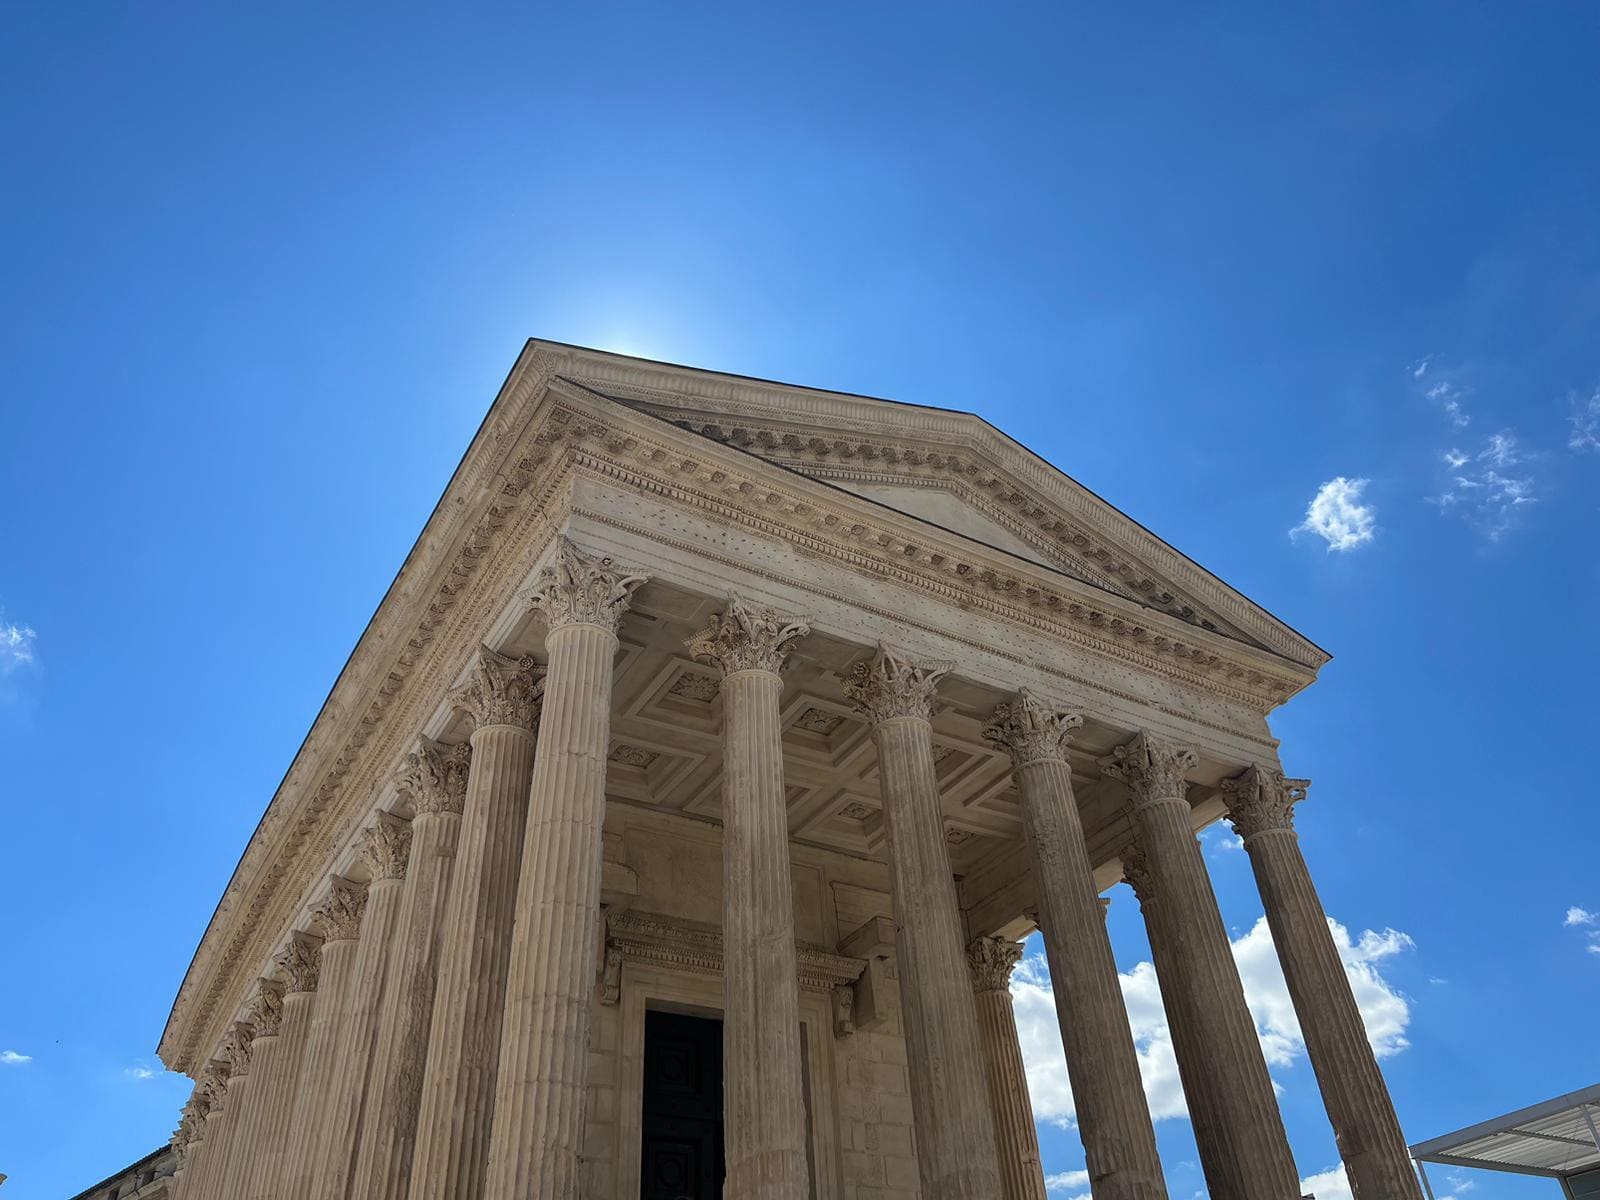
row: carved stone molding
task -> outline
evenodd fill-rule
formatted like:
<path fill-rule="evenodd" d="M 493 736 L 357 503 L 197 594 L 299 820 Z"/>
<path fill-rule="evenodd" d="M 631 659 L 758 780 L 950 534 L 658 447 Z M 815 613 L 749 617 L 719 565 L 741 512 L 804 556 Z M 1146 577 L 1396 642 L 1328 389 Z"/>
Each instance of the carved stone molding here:
<path fill-rule="evenodd" d="M 558 539 L 555 562 L 545 567 L 523 598 L 544 616 L 550 631 L 572 624 L 593 624 L 614 633 L 633 593 L 648 577 L 641 574 L 627 574 L 616 568 L 612 558 L 589 555 L 564 535 Z"/>
<path fill-rule="evenodd" d="M 360 853 L 374 880 L 395 880 L 404 878 L 410 854 L 412 835 L 411 823 L 391 813 L 379 810 L 372 825 L 363 829 Z"/>
<path fill-rule="evenodd" d="M 691 657 L 718 667 L 726 674 L 744 670 L 756 670 L 778 674 L 794 642 L 810 632 L 808 619 L 781 615 L 771 607 L 758 608 L 747 603 L 735 594 L 730 594 L 726 611 L 712 616 L 707 628 L 688 640 L 687 647 Z"/>
<path fill-rule="evenodd" d="M 607 926 L 608 966 L 612 949 L 619 955 L 618 964 L 630 962 L 720 976 L 723 968 L 723 940 L 721 931 L 664 916 L 627 910 L 608 913 Z M 817 947 L 797 943 L 797 969 L 801 989 L 829 993 L 836 987 L 855 983 L 866 966 L 862 960 L 840 956 Z"/>
<path fill-rule="evenodd" d="M 325 897 L 311 908 L 313 922 L 326 941 L 354 940 L 358 937 L 367 899 L 367 885 L 335 875 L 330 877 L 330 887 Z"/>
<path fill-rule="evenodd" d="M 939 681 L 953 669 L 954 663 L 938 661 L 917 663 L 880 642 L 874 658 L 857 664 L 843 687 L 845 697 L 874 724 L 902 717 L 931 721 L 934 714 L 936 688 Z"/>
<path fill-rule="evenodd" d="M 968 944 L 966 952 L 975 992 L 1008 991 L 1013 970 L 1022 957 L 1023 949 L 1021 945 L 1007 939 L 995 937 L 978 937 Z"/>
<path fill-rule="evenodd" d="M 1253 764 L 1237 776 L 1223 780 L 1221 786 L 1227 805 L 1226 818 L 1240 837 L 1247 842 L 1256 835 L 1277 830 L 1293 831 L 1293 807 L 1305 798 L 1310 784 L 1308 779 L 1287 779 L 1281 769 Z"/>
<path fill-rule="evenodd" d="M 320 973 L 322 937 L 309 932 L 295 931 L 290 936 L 287 944 L 274 960 L 275 966 L 284 979 L 286 993 L 316 992 Z"/>
<path fill-rule="evenodd" d="M 1155 895 L 1154 880 L 1145 851 L 1136 843 L 1131 843 L 1120 852 L 1125 881 L 1130 885 L 1142 909 L 1152 901 Z"/>
<path fill-rule="evenodd" d="M 186 1158 L 190 1145 L 202 1136 L 203 1115 L 200 1111 L 197 1095 L 193 1091 L 181 1109 L 179 1123 L 171 1137 L 171 1143 L 175 1152 L 180 1156 L 180 1160 Z"/>
<path fill-rule="evenodd" d="M 451 694 L 451 704 L 472 716 L 475 727 L 505 725 L 532 730 L 536 724 L 543 687 L 544 668 L 529 656 L 514 659 L 481 645 L 469 681 Z"/>
<path fill-rule="evenodd" d="M 1113 753 L 1098 760 L 1103 773 L 1124 783 L 1134 795 L 1134 808 L 1161 801 L 1186 798 L 1188 784 L 1184 774 L 1199 762 L 1198 754 L 1193 749 L 1173 746 L 1158 737 L 1142 731 L 1129 741 L 1114 748 Z"/>
<path fill-rule="evenodd" d="M 242 1078 L 248 1074 L 250 1069 L 253 1042 L 257 1034 L 255 1028 L 247 1022 L 236 1022 L 225 1035 L 218 1051 L 218 1058 L 228 1064 L 230 1079 Z"/>
<path fill-rule="evenodd" d="M 855 988 L 853 984 L 842 984 L 834 987 L 831 994 L 833 1010 L 833 1031 L 836 1037 L 847 1037 L 855 1032 L 854 1010 L 855 1006 Z"/>
<path fill-rule="evenodd" d="M 230 1067 L 227 1062 L 217 1059 L 212 1059 L 201 1073 L 194 1092 L 198 1111 L 207 1116 L 222 1111 L 225 1105 L 227 1080 L 230 1076 Z"/>
<path fill-rule="evenodd" d="M 257 983 L 257 992 L 248 1009 L 248 1018 L 255 1028 L 257 1037 L 276 1036 L 281 1028 L 283 1007 L 284 983 L 270 978 L 260 978 Z"/>
<path fill-rule="evenodd" d="M 1010 751 L 1015 768 L 1020 769 L 1032 763 L 1050 760 L 1067 762 L 1067 749 L 1074 731 L 1083 725 L 1082 714 L 1048 705 L 1024 687 L 1011 702 L 997 705 L 993 720 L 981 730 L 984 738 Z"/>
<path fill-rule="evenodd" d="M 464 805 L 471 755 L 470 743 L 446 745 L 420 735 L 414 749 L 405 755 L 394 779 L 397 789 L 409 799 L 414 813 L 462 813 Z"/>

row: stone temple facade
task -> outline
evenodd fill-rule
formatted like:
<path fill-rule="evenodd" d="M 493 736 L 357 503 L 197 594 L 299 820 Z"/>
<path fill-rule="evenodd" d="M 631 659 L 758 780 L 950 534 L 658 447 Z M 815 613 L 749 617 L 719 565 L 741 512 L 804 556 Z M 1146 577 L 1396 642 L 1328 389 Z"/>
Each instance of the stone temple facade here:
<path fill-rule="evenodd" d="M 1297 1174 L 1195 833 L 1223 818 L 1244 838 L 1328 1112 L 1357 1197 L 1416 1200 L 1407 1150 L 1291 824 L 1308 783 L 1285 775 L 1267 716 L 1316 678 L 1324 651 L 977 416 L 529 342 L 271 801 L 189 967 L 159 1048 L 165 1063 L 197 1080 L 176 1137 L 178 1200 L 707 1200 L 1041 1200 L 1044 1186 L 1007 983 L 1023 935 L 1042 928 L 1094 1196 L 1164 1198 L 1165 1186 L 1099 897 L 1126 877 L 1141 903 L 1211 1196 L 1218 1200 L 1286 1200 L 1299 1194 Z"/>

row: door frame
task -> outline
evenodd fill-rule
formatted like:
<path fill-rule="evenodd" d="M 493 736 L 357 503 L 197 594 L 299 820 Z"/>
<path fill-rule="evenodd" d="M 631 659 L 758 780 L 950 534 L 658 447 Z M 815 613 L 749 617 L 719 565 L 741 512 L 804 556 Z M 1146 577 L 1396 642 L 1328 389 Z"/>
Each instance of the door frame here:
<path fill-rule="evenodd" d="M 653 1009 L 724 1020 L 722 976 L 626 961 L 622 965 L 620 996 L 619 1099 L 616 1176 L 618 1188 L 617 1200 L 636 1200 L 640 1192 L 642 1167 L 645 1012 Z M 812 1168 L 812 1197 L 816 1200 L 841 1200 L 844 1191 L 835 1096 L 831 996 L 805 989 L 800 992 L 800 1012 L 803 1035 L 803 1085 L 811 1125 L 809 1152 Z"/>

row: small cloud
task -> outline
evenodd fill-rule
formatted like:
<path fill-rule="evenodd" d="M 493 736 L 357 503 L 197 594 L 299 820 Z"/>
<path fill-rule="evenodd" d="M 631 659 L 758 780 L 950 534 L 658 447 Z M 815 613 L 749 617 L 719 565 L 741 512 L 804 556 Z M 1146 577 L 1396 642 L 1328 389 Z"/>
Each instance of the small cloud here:
<path fill-rule="evenodd" d="M 10 1048 L 0 1052 L 0 1064 L 9 1065 L 22 1065 L 32 1061 L 33 1056 L 22 1054 Z"/>
<path fill-rule="evenodd" d="M 1455 428 L 1460 429 L 1466 428 L 1471 422 L 1471 417 L 1464 408 L 1463 401 L 1468 392 L 1447 381 L 1442 381 L 1427 389 L 1424 395 L 1443 410 Z"/>
<path fill-rule="evenodd" d="M 155 1071 L 145 1065 L 137 1065 L 124 1069 L 123 1076 L 138 1081 L 148 1080 L 155 1077 Z"/>
<path fill-rule="evenodd" d="M 1600 921 L 1600 914 L 1590 911 L 1578 906 L 1572 906 L 1567 909 L 1562 925 L 1569 927 L 1593 925 Z"/>
<path fill-rule="evenodd" d="M 1233 852 L 1243 850 L 1244 846 L 1243 837 L 1236 835 L 1219 837 L 1216 842 L 1216 848 L 1221 851 Z"/>
<path fill-rule="evenodd" d="M 1536 503 L 1534 478 L 1523 469 L 1531 457 L 1522 447 L 1516 434 L 1510 430 L 1503 430 L 1487 438 L 1476 454 L 1453 448 L 1442 452 L 1441 460 L 1450 474 L 1439 495 L 1428 498 L 1445 515 L 1458 515 L 1493 541 L 1497 541 L 1515 526 L 1527 506 Z"/>
<path fill-rule="evenodd" d="M 1071 1192 L 1077 1195 L 1087 1195 L 1090 1184 L 1090 1177 L 1087 1170 L 1075 1170 L 1047 1175 L 1044 1182 L 1048 1192 Z"/>
<path fill-rule="evenodd" d="M 1427 979 L 1430 985 L 1441 986 L 1447 985 L 1449 983 L 1448 979 L 1441 977 L 1435 977 L 1431 976 Z"/>
<path fill-rule="evenodd" d="M 8 622 L 0 610 L 0 673 L 8 673 L 17 667 L 30 665 L 35 662 L 35 645 L 38 634 L 30 627 Z"/>
<path fill-rule="evenodd" d="M 1373 506 L 1362 503 L 1363 494 L 1369 480 L 1339 476 L 1323 484 L 1307 507 L 1305 521 L 1290 531 L 1291 539 L 1303 532 L 1313 533 L 1325 540 L 1329 551 L 1350 551 L 1374 539 L 1376 528 L 1376 512 Z"/>
<path fill-rule="evenodd" d="M 1413 380 L 1421 380 L 1427 373 L 1431 363 L 1436 356 L 1428 355 L 1410 364 L 1407 368 Z"/>
<path fill-rule="evenodd" d="M 1572 412 L 1568 419 L 1573 427 L 1567 443 L 1568 447 L 1575 452 L 1600 451 L 1600 386 L 1585 400 L 1573 395 L 1571 400 Z"/>

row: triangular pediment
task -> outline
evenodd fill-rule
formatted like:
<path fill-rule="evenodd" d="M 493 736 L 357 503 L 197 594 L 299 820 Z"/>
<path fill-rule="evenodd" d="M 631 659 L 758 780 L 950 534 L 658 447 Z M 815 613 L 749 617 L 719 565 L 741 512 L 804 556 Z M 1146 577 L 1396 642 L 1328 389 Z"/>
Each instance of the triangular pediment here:
<path fill-rule="evenodd" d="M 737 449 L 894 511 L 1211 632 L 1314 668 L 1328 659 L 1326 653 L 1087 489 L 974 414 L 757 380 L 538 342 L 549 349 L 551 371 L 589 390 L 697 435 Z"/>

